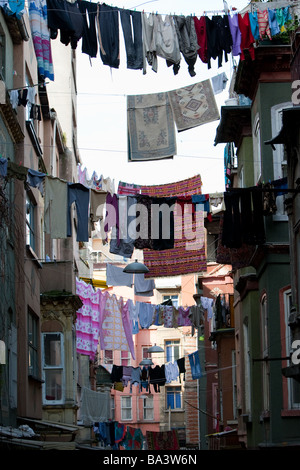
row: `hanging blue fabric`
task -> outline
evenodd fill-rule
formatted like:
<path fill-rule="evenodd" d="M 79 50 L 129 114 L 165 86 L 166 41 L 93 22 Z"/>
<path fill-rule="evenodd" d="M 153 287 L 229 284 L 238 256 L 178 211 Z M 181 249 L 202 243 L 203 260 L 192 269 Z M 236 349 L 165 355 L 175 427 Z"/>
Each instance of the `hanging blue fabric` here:
<path fill-rule="evenodd" d="M 188 355 L 189 359 L 191 368 L 192 378 L 194 379 L 198 379 L 202 377 L 203 375 L 201 371 L 200 360 L 199 355 L 199 351 L 195 351 L 195 352 Z"/>

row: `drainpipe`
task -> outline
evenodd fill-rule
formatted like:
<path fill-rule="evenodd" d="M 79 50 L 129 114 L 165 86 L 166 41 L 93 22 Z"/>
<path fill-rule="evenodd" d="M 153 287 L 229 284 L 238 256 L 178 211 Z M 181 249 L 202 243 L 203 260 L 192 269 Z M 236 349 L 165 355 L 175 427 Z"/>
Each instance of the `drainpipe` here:
<path fill-rule="evenodd" d="M 56 140 L 57 120 L 57 115 L 55 111 L 54 110 L 50 110 L 50 120 L 54 122 L 53 125 L 53 142 L 51 150 L 50 163 L 50 167 L 51 175 L 56 176 L 57 176 L 56 159 Z M 53 260 L 55 257 L 55 241 L 53 238 L 51 241 L 51 259 Z"/>

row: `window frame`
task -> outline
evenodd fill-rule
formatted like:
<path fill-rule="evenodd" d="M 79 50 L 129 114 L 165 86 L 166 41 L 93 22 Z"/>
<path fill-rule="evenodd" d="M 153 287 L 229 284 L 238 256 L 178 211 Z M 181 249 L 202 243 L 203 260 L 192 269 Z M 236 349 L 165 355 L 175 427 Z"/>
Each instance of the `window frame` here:
<path fill-rule="evenodd" d="M 132 421 L 133 417 L 131 416 L 133 415 L 132 410 L 132 396 L 127 395 L 125 396 L 121 396 L 121 420 L 124 421 Z M 124 412 L 129 410 L 130 412 L 130 417 L 124 417 Z M 124 404 L 123 404 L 128 398 L 130 402 L 130 406 L 124 406 Z"/>
<path fill-rule="evenodd" d="M 289 357 L 292 347 L 293 337 L 292 339 L 291 330 L 289 324 L 289 318 L 291 310 L 292 302 L 292 294 L 291 287 L 283 292 L 283 296 L 284 314 L 285 320 L 286 342 L 286 356 Z M 288 394 L 288 409 L 293 410 L 300 410 L 300 385 L 297 381 L 292 378 L 287 378 Z M 299 398 L 298 402 L 295 397 L 298 392 Z"/>
<path fill-rule="evenodd" d="M 154 419 L 154 400 L 153 395 L 148 395 L 150 396 L 144 396 L 143 399 L 143 420 L 146 421 L 153 421 Z M 147 417 L 147 412 L 148 412 L 152 415 L 149 417 Z"/>
<path fill-rule="evenodd" d="M 181 344 L 180 343 L 180 339 L 176 339 L 178 338 L 174 339 L 165 339 L 164 346 L 166 357 L 166 361 L 169 362 L 173 362 L 180 358 L 180 348 Z M 174 347 L 177 347 L 178 345 L 178 358 L 177 356 L 176 358 L 177 354 L 175 354 Z"/>
<path fill-rule="evenodd" d="M 179 385 L 166 385 L 165 388 L 165 399 L 166 409 L 168 412 L 169 408 L 169 398 L 171 394 L 173 397 L 173 403 L 174 407 L 170 406 L 171 412 L 182 411 L 183 411 L 183 394 L 182 387 Z M 180 406 L 177 406 L 177 397 L 179 397 L 180 401 Z"/>
<path fill-rule="evenodd" d="M 28 376 L 36 379 L 40 379 L 40 373 L 39 354 L 40 350 L 39 329 L 39 319 L 37 315 L 28 307 L 27 314 L 27 334 L 28 356 Z"/>
<path fill-rule="evenodd" d="M 65 401 L 65 381 L 64 346 L 64 334 L 61 332 L 42 332 L 42 346 L 43 380 L 43 404 L 63 404 Z M 51 335 L 58 335 L 60 338 L 60 364 L 50 365 L 46 364 L 45 355 L 45 340 L 46 336 L 50 336 Z M 55 399 L 51 400 L 46 398 L 47 390 L 47 371 L 57 371 L 61 372 L 60 377 L 61 375 L 61 399 Z"/>
<path fill-rule="evenodd" d="M 31 191 L 26 191 L 25 215 L 26 231 L 26 245 L 31 247 L 33 251 L 35 251 L 36 237 L 36 211 L 37 205 L 33 197 L 32 196 Z"/>

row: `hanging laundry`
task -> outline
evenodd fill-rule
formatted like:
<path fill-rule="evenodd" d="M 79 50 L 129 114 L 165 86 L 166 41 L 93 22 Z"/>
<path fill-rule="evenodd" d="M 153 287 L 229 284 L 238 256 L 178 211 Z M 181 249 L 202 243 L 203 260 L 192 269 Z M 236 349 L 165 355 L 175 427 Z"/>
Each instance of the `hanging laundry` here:
<path fill-rule="evenodd" d="M 267 9 L 262 11 L 258 9 L 257 14 L 258 23 L 260 39 L 262 39 L 266 36 L 271 40 L 272 38 L 270 30 L 269 22 L 269 18 Z"/>
<path fill-rule="evenodd" d="M 128 161 L 145 161 L 162 159 L 167 158 L 173 158 L 177 151 L 176 143 L 174 122 L 172 110 L 167 93 L 156 93 L 144 95 L 131 95 L 127 96 L 127 115 L 128 137 Z"/>
<path fill-rule="evenodd" d="M 144 389 L 148 392 L 150 388 L 149 379 L 149 367 L 145 367 L 145 366 L 141 369 L 140 386 L 140 392 L 144 391 L 142 390 Z"/>
<path fill-rule="evenodd" d="M 81 15 L 77 1 L 73 2 L 66 0 L 47 0 L 48 18 L 48 26 L 50 30 L 50 35 L 51 39 L 56 39 L 58 35 L 58 30 L 60 30 L 60 42 L 67 46 L 70 44 L 72 49 L 75 50 L 79 41 L 83 37 L 84 25 L 83 16 Z"/>
<path fill-rule="evenodd" d="M 0 177 L 6 177 L 7 175 L 8 160 L 5 158 L 1 156 L 0 157 Z"/>
<path fill-rule="evenodd" d="M 282 32 L 286 31 L 286 23 L 291 20 L 292 20 L 292 17 L 290 13 L 290 9 L 288 6 L 282 8 L 276 9 L 276 15 L 280 30 Z"/>
<path fill-rule="evenodd" d="M 62 210 L 62 208 L 67 208 L 68 191 L 67 182 L 63 181 L 58 178 L 51 177 L 47 175 L 45 178 L 45 189 L 44 212 L 44 231 L 49 234 L 52 239 L 61 238 L 67 238 L 67 210 Z"/>
<path fill-rule="evenodd" d="M 203 213 L 193 220 L 187 212 L 183 218 L 181 212 L 181 207 L 176 204 L 174 215 L 174 249 L 160 251 L 152 250 L 144 250 L 144 263 L 149 268 L 149 272 L 145 274 L 145 279 L 150 278 L 161 277 L 199 272 L 206 268 L 206 261 L 205 248 L 202 237 L 203 235 L 204 224 Z M 194 194 L 201 194 L 201 188 L 202 184 L 200 175 L 197 175 L 192 178 L 174 183 L 169 183 L 164 185 L 152 186 L 142 186 L 142 193 L 161 197 L 186 196 Z"/>
<path fill-rule="evenodd" d="M 104 3 L 97 2 L 97 30 L 100 56 L 103 64 L 113 68 L 118 69 L 120 64 L 120 56 L 119 33 L 119 12 L 117 7 L 110 6 Z"/>
<path fill-rule="evenodd" d="M 16 18 L 20 20 L 22 17 L 25 11 L 25 1 L 23 0 L 9 0 L 7 1 L 2 3 L 1 6 L 3 9 L 6 15 L 11 16 L 16 16 Z"/>
<path fill-rule="evenodd" d="M 119 181 L 118 188 L 118 194 L 121 195 L 132 195 L 139 194 L 141 191 L 141 186 L 134 184 Z"/>
<path fill-rule="evenodd" d="M 99 342 L 100 324 L 101 323 L 100 316 L 100 308 L 99 310 L 101 291 L 99 290 L 94 291 L 91 285 L 84 282 L 76 278 L 76 293 L 82 302 L 82 306 L 76 313 L 77 316 L 76 321 L 76 346 L 78 354 L 89 355 L 92 362 L 95 358 Z"/>
<path fill-rule="evenodd" d="M 127 258 L 131 258 L 134 250 L 135 239 L 136 235 L 134 227 L 135 227 L 136 209 L 137 201 L 136 197 L 132 196 L 121 195 L 117 194 L 118 204 L 118 208 L 119 220 L 117 226 L 113 226 L 112 230 L 112 234 L 110 242 L 110 253 L 116 254 L 123 257 Z"/>
<path fill-rule="evenodd" d="M 211 19 L 207 16 L 205 17 L 206 21 L 207 48 L 208 62 L 208 69 L 212 68 L 211 67 L 211 59 L 218 60 L 218 68 L 222 67 L 223 57 L 224 53 L 225 62 L 227 62 L 228 58 L 227 54 L 231 53 L 231 48 L 233 44 L 232 36 L 231 36 L 228 18 L 227 14 L 223 17 L 219 15 L 214 15 Z"/>
<path fill-rule="evenodd" d="M 68 189 L 68 204 L 67 208 L 68 212 L 67 217 L 67 236 L 70 237 L 72 236 L 72 228 L 71 207 L 74 202 L 76 207 L 77 215 L 77 232 L 76 241 L 89 241 L 89 200 L 90 198 L 89 193 L 89 189 L 85 187 L 79 183 L 68 183 L 67 187 Z"/>
<path fill-rule="evenodd" d="M 148 450 L 179 450 L 179 446 L 178 431 L 174 429 L 170 431 L 157 431 L 159 432 L 151 431 L 146 431 L 146 436 L 147 446 Z"/>
<path fill-rule="evenodd" d="M 154 366 L 156 367 L 150 367 L 149 370 L 149 381 L 150 385 L 152 385 L 154 390 L 156 393 L 160 392 L 160 387 L 165 385 L 166 381 L 165 370 L 165 368 L 163 368 L 159 365 Z"/>
<path fill-rule="evenodd" d="M 170 383 L 173 381 L 177 380 L 177 379 L 179 376 L 179 369 L 177 363 L 177 361 L 173 362 L 169 362 L 165 364 L 165 371 L 166 383 Z"/>
<path fill-rule="evenodd" d="M 193 18 L 196 32 L 198 45 L 199 45 L 198 54 L 200 58 L 203 63 L 208 63 L 207 46 L 206 24 L 205 16 L 201 16 L 200 19 L 195 16 Z"/>
<path fill-rule="evenodd" d="M 259 40 L 260 39 L 260 35 L 259 28 L 257 11 L 258 10 L 251 12 L 249 12 L 249 16 L 251 31 L 253 36 L 255 40 Z"/>
<path fill-rule="evenodd" d="M 280 33 L 280 28 L 277 20 L 276 13 L 276 9 L 274 9 L 268 8 L 268 18 L 271 35 L 272 37 L 275 36 Z"/>
<path fill-rule="evenodd" d="M 29 3 L 29 18 L 33 42 L 35 52 L 36 56 L 39 76 L 43 79 L 49 78 L 50 80 L 54 81 L 54 74 L 50 38 L 50 33 L 48 28 L 47 15 L 47 5 L 46 0 L 31 0 Z"/>
<path fill-rule="evenodd" d="M 42 196 L 44 195 L 44 182 L 46 174 L 32 169 L 28 169 L 27 179 L 27 183 L 31 186 L 35 188 L 38 188 Z"/>
<path fill-rule="evenodd" d="M 123 366 L 123 369 L 122 382 L 124 386 L 125 387 L 126 387 L 131 379 L 132 370 L 132 366 Z"/>
<path fill-rule="evenodd" d="M 108 286 L 123 286 L 132 287 L 133 281 L 133 274 L 131 273 L 127 273 L 123 272 L 123 268 L 109 263 L 107 263 L 106 266 L 106 282 Z"/>
<path fill-rule="evenodd" d="M 139 428 L 135 428 L 127 425 L 127 429 L 126 434 L 122 443 L 122 444 L 126 450 L 142 450 L 143 448 L 143 436 L 142 432 Z"/>
<path fill-rule="evenodd" d="M 233 43 L 232 46 L 232 54 L 233 56 L 237 56 L 241 54 L 241 32 L 239 26 L 239 22 L 238 13 L 236 13 L 231 16 L 229 15 L 228 17 L 229 25 Z"/>
<path fill-rule="evenodd" d="M 212 219 L 210 205 L 210 201 L 209 194 L 204 194 L 202 195 L 193 195 L 192 197 L 192 201 L 194 205 L 195 203 L 195 209 L 196 211 L 201 210 L 207 213 L 207 217 L 210 222 Z"/>
<path fill-rule="evenodd" d="M 145 329 L 147 329 L 153 324 L 155 311 L 155 305 L 149 303 L 136 301 L 136 306 L 138 313 L 139 322 L 140 328 Z"/>
<path fill-rule="evenodd" d="M 179 359 L 176 360 L 179 371 L 179 377 L 180 375 L 180 374 L 184 374 L 184 381 L 185 379 L 185 375 L 186 371 L 185 364 L 185 357 L 183 357 Z"/>
<path fill-rule="evenodd" d="M 212 88 L 211 81 L 208 79 L 201 82 L 174 90 L 168 92 L 168 94 L 174 118 L 178 132 L 190 129 L 204 124 L 219 119 L 219 113 Z"/>
<path fill-rule="evenodd" d="M 225 72 L 222 73 L 217 75 L 211 78 L 212 85 L 213 91 L 215 95 L 220 93 L 223 92 L 226 87 L 226 85 L 228 80 L 227 76 Z"/>
<path fill-rule="evenodd" d="M 171 15 L 165 15 L 164 21 L 161 14 L 156 14 L 154 17 L 153 44 L 153 47 L 156 52 L 157 56 L 165 59 L 168 67 L 173 67 L 173 71 L 174 75 L 177 75 L 180 67 L 181 56 L 179 46 L 179 44 L 175 28 L 174 22 Z"/>
<path fill-rule="evenodd" d="M 147 64 L 149 64 L 154 72 L 158 72 L 158 61 L 156 52 L 153 41 L 154 27 L 154 14 L 152 13 L 147 14 L 144 10 L 142 13 L 142 18 L 143 50 L 143 74 L 145 75 L 147 71 Z"/>
<path fill-rule="evenodd" d="M 134 279 L 134 294 L 140 296 L 144 296 L 148 297 L 149 296 L 153 296 L 154 294 L 153 290 L 155 289 L 155 281 L 151 279 L 149 280 L 145 279 L 145 278 L 144 274 L 135 274 Z"/>
<path fill-rule="evenodd" d="M 126 302 L 126 304 L 122 303 L 121 311 L 123 328 L 124 330 L 128 345 L 130 351 L 133 359 L 135 359 L 135 352 L 133 340 L 132 325 L 131 321 L 129 308 L 129 304 Z"/>
<path fill-rule="evenodd" d="M 104 211 L 107 194 L 106 192 L 102 192 L 96 191 L 93 189 L 91 189 L 90 194 L 90 235 L 93 230 L 95 230 L 95 226 L 99 221 L 103 219 L 104 215 Z M 103 234 L 103 239 L 104 237 L 104 232 Z"/>
<path fill-rule="evenodd" d="M 130 393 L 132 393 L 132 387 L 133 385 L 138 386 L 139 390 L 141 386 L 141 371 L 140 367 L 132 367 L 131 374 L 130 389 Z"/>
<path fill-rule="evenodd" d="M 120 9 L 120 16 L 124 39 L 127 62 L 127 69 L 143 69 L 144 62 L 143 61 L 143 47 L 142 20 L 140 11 L 124 9 Z"/>
<path fill-rule="evenodd" d="M 178 327 L 183 326 L 192 326 L 192 324 L 189 316 L 190 312 L 190 307 L 188 307 L 184 308 L 183 306 L 179 306 L 178 309 L 178 317 L 177 321 Z"/>
<path fill-rule="evenodd" d="M 120 382 L 122 381 L 123 373 L 123 366 L 118 366 L 114 364 L 113 365 L 111 375 L 111 379 L 113 383 L 116 382 Z"/>
<path fill-rule="evenodd" d="M 247 11 L 242 17 L 242 15 L 238 13 L 238 21 L 239 27 L 241 34 L 241 43 L 240 47 L 241 49 L 240 60 L 245 60 L 245 55 L 244 51 L 246 48 L 249 52 L 251 59 L 253 60 L 255 59 L 254 42 L 255 42 L 254 38 L 252 34 L 250 23 L 249 14 Z"/>
<path fill-rule="evenodd" d="M 92 425 L 95 421 L 106 421 L 111 417 L 109 416 L 110 410 L 110 392 L 98 392 L 89 389 L 83 386 L 81 397 L 80 418 L 86 426 Z"/>
<path fill-rule="evenodd" d="M 165 250 L 174 248 L 174 214 L 175 204 L 177 199 L 176 197 L 162 198 L 156 197 L 158 198 L 152 198 L 151 205 L 151 236 L 152 244 L 150 247 L 155 250 Z"/>
<path fill-rule="evenodd" d="M 181 52 L 185 60 L 188 65 L 188 70 L 191 77 L 193 77 L 196 75 L 195 68 L 195 64 L 198 56 L 198 52 L 199 46 L 197 40 L 197 36 L 194 21 L 192 17 L 193 16 L 173 15 L 176 33 L 178 38 L 180 52 Z"/>
<path fill-rule="evenodd" d="M 164 305 L 163 308 L 163 323 L 165 328 L 176 328 L 178 325 L 177 321 L 178 315 L 178 310 L 172 305 Z"/>
<path fill-rule="evenodd" d="M 137 204 L 136 209 L 136 222 L 135 220 L 136 233 L 134 239 L 134 248 L 142 250 L 146 248 L 153 248 L 153 242 L 151 233 L 152 221 L 152 211 L 151 207 L 153 198 L 147 195 L 138 194 L 136 197 Z"/>
<path fill-rule="evenodd" d="M 106 233 L 106 242 L 107 240 L 107 233 L 115 226 L 118 230 L 119 218 L 118 199 L 116 194 L 113 194 L 107 193 L 106 198 L 106 213 L 104 223 L 104 230 Z M 117 236 L 119 236 L 119 232 L 117 230 Z M 119 245 L 119 239 L 118 237 L 117 242 Z"/>
<path fill-rule="evenodd" d="M 192 336 L 193 336 L 196 328 L 199 332 L 204 323 L 204 314 L 202 305 L 194 305 L 190 307 L 190 312 L 189 316 L 192 326 Z"/>
<path fill-rule="evenodd" d="M 203 309 L 207 310 L 207 318 L 208 320 L 212 318 L 213 314 L 213 307 L 214 301 L 212 298 L 202 297 L 201 295 L 201 302 Z"/>
<path fill-rule="evenodd" d="M 97 4 L 93 2 L 85 0 L 81 0 L 78 3 L 79 9 L 82 15 L 83 21 L 82 47 L 81 52 L 87 54 L 91 58 L 96 58 L 98 50 L 98 46 L 96 28 Z"/>
<path fill-rule="evenodd" d="M 136 306 L 133 301 L 132 299 L 128 299 L 126 303 L 127 303 L 127 307 L 129 312 L 130 321 L 131 321 L 132 330 L 132 334 L 137 334 L 139 331 L 138 316 L 138 312 Z"/>
<path fill-rule="evenodd" d="M 222 243 L 225 247 L 234 248 L 240 248 L 243 242 L 247 244 L 258 245 L 265 243 L 265 233 L 263 213 L 263 201 L 261 188 L 254 187 L 252 188 L 245 188 L 238 190 L 232 190 L 228 193 L 224 193 L 225 210 L 223 228 Z"/>
<path fill-rule="evenodd" d="M 192 377 L 194 380 L 197 379 L 201 378 L 203 375 L 201 369 L 199 353 L 199 351 L 195 351 L 195 352 L 188 355 L 189 360 L 191 369 Z"/>
<path fill-rule="evenodd" d="M 125 437 L 127 428 L 123 423 L 119 423 L 115 422 L 115 443 L 117 444 L 121 444 Z"/>
<path fill-rule="evenodd" d="M 101 308 L 100 340 L 100 348 L 103 350 L 115 350 L 128 351 L 129 347 L 122 320 L 122 298 L 118 300 L 115 294 L 111 295 L 107 292 L 103 292 L 104 299 Z"/>
<path fill-rule="evenodd" d="M 255 245 L 247 245 L 244 242 L 240 248 L 229 248 L 225 247 L 222 243 L 223 225 L 223 217 L 221 214 L 220 221 L 219 234 L 216 257 L 216 262 L 220 264 L 227 264 L 232 265 L 232 269 L 239 269 L 245 267 L 250 266 L 250 262 L 255 250 Z"/>

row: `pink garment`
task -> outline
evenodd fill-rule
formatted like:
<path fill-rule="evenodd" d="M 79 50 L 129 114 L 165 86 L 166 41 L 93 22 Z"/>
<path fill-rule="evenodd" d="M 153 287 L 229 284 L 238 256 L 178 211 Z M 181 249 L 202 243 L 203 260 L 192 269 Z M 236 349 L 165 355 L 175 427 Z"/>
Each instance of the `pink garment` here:
<path fill-rule="evenodd" d="M 105 297 L 101 306 L 100 319 L 100 348 L 103 350 L 119 350 L 128 351 L 129 349 L 128 343 L 124 329 L 122 319 L 122 299 L 118 300 L 115 294 L 110 295 L 108 291 L 101 294 Z"/>
<path fill-rule="evenodd" d="M 81 280 L 76 279 L 76 292 L 84 305 L 77 311 L 76 326 L 76 346 L 78 354 L 89 355 L 91 360 L 94 360 L 97 350 L 99 339 L 100 302 L 101 291 L 99 290 L 94 291 L 93 287 Z"/>
<path fill-rule="evenodd" d="M 262 11 L 258 9 L 257 11 L 257 15 L 259 30 L 260 38 L 262 39 L 266 34 L 271 41 L 272 38 L 269 25 L 269 23 L 268 10 L 264 10 Z"/>
<path fill-rule="evenodd" d="M 181 326 L 192 326 L 191 320 L 190 320 L 189 316 L 190 312 L 190 308 L 189 307 L 185 308 L 181 306 L 178 309 L 178 327 Z"/>
<path fill-rule="evenodd" d="M 122 320 L 123 326 L 128 344 L 133 359 L 135 359 L 135 354 L 133 341 L 132 330 L 132 323 L 130 315 L 130 309 L 129 300 L 124 304 L 123 302 L 122 309 Z"/>

